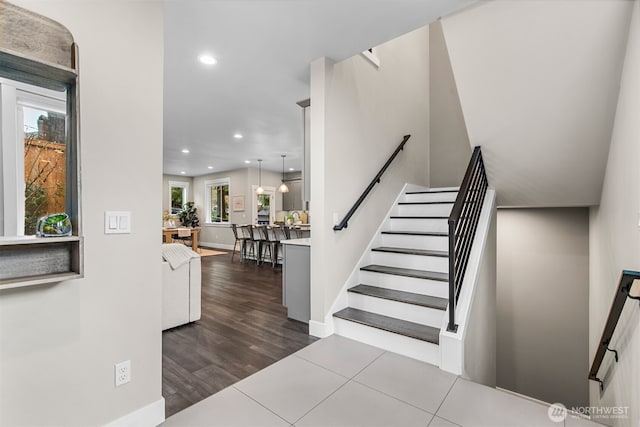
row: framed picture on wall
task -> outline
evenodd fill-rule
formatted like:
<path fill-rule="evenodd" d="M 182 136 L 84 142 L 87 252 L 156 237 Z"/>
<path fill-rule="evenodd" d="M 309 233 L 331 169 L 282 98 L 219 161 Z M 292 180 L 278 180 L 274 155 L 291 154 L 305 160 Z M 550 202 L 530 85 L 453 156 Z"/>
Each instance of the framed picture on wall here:
<path fill-rule="evenodd" d="M 232 207 L 234 212 L 240 212 L 245 210 L 245 197 L 246 196 L 243 195 L 239 196 L 234 196 L 233 199 L 233 203 Z"/>

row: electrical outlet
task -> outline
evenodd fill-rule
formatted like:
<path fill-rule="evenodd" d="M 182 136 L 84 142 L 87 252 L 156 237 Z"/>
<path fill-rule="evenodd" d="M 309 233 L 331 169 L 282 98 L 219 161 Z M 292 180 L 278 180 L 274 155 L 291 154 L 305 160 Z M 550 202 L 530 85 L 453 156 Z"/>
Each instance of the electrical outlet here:
<path fill-rule="evenodd" d="M 127 383 L 131 381 L 131 366 L 130 359 L 119 363 L 115 365 L 115 385 L 116 387 Z"/>

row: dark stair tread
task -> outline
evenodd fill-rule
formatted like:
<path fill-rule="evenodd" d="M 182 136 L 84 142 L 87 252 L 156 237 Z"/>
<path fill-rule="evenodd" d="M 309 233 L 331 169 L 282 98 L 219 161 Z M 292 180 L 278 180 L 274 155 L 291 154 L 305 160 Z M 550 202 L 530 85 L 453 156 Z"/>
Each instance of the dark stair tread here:
<path fill-rule="evenodd" d="M 456 202 L 452 201 L 430 201 L 428 202 L 400 202 L 397 204 L 402 205 L 425 205 L 444 204 L 453 204 Z"/>
<path fill-rule="evenodd" d="M 383 330 L 423 341 L 439 344 L 439 336 L 440 330 L 431 326 L 423 325 L 373 313 L 348 307 L 332 315 L 335 317 L 358 323 Z"/>
<path fill-rule="evenodd" d="M 409 235 L 428 236 L 446 237 L 448 236 L 448 232 L 434 232 L 412 231 L 403 231 L 387 230 L 380 233 L 385 234 Z"/>
<path fill-rule="evenodd" d="M 405 192 L 405 194 L 428 194 L 447 193 L 457 193 L 460 191 L 458 190 L 425 190 L 423 191 L 413 191 Z"/>
<path fill-rule="evenodd" d="M 379 273 L 395 275 L 414 278 L 434 280 L 448 282 L 448 274 L 446 273 L 436 272 L 421 270 L 402 268 L 378 265 L 369 265 L 361 268 L 360 270 Z"/>
<path fill-rule="evenodd" d="M 443 298 L 395 290 L 368 285 L 360 284 L 348 290 L 350 292 L 404 303 L 442 310 L 446 310 L 448 304 L 448 300 Z"/>
<path fill-rule="evenodd" d="M 390 216 L 391 219 L 447 219 L 450 217 L 448 216 L 401 216 L 393 215 L 395 216 Z"/>
<path fill-rule="evenodd" d="M 393 253 L 414 255 L 427 256 L 444 257 L 448 257 L 448 251 L 428 250 L 414 249 L 408 248 L 386 247 L 377 247 L 372 249 L 372 251 Z"/>

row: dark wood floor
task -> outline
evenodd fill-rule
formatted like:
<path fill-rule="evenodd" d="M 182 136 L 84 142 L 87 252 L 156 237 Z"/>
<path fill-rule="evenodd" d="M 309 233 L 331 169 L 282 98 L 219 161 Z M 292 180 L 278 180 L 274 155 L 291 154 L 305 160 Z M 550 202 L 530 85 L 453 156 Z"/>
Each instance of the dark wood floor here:
<path fill-rule="evenodd" d="M 307 324 L 287 319 L 286 310 L 282 305 L 282 274 L 280 268 L 274 269 L 267 265 L 259 267 L 254 264 L 240 264 L 237 255 L 232 263 L 231 254 L 202 257 L 202 317 L 199 321 L 163 332 L 163 393 L 166 403 L 166 418 L 186 408 L 300 349 L 313 342 L 315 338 L 309 336 Z"/>

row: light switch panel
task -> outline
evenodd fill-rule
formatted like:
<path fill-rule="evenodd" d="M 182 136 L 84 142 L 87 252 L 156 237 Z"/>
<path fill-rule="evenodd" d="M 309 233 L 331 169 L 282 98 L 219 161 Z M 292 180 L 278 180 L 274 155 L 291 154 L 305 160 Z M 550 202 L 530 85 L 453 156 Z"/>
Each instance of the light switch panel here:
<path fill-rule="evenodd" d="M 120 215 L 119 218 L 118 225 L 118 229 L 122 231 L 130 231 L 129 226 L 129 216 L 127 215 Z"/>
<path fill-rule="evenodd" d="M 129 234 L 131 231 L 131 212 L 127 211 L 105 211 L 105 234 Z"/>

